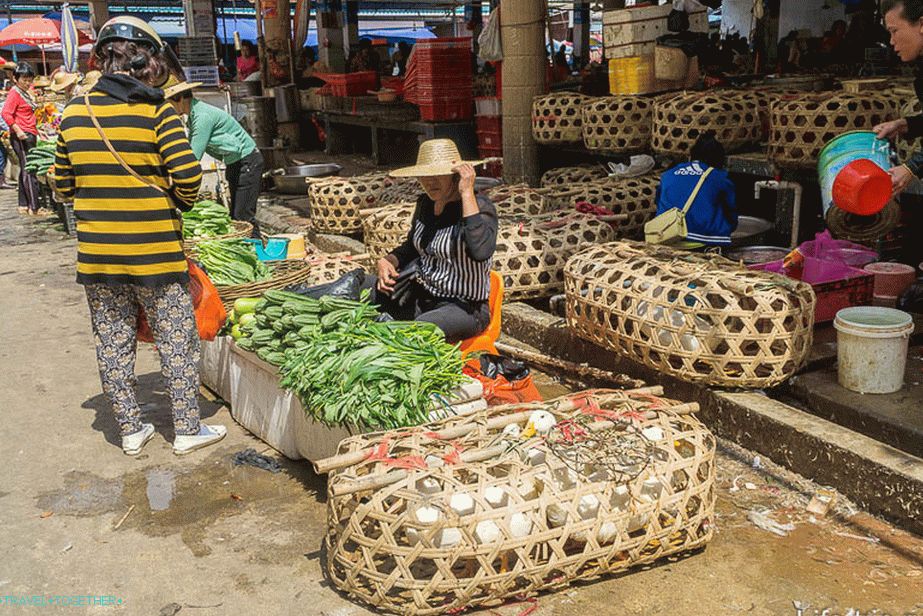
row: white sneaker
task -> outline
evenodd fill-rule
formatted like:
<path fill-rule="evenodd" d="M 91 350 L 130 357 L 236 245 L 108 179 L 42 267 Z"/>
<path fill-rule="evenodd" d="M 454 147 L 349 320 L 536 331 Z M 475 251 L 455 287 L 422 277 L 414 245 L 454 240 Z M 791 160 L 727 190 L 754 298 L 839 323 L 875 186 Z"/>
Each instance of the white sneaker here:
<path fill-rule="evenodd" d="M 148 423 L 143 423 L 140 431 L 122 437 L 122 448 L 124 453 L 131 456 L 138 455 L 142 450 L 145 444 L 151 440 L 155 433 L 154 425 Z"/>
<path fill-rule="evenodd" d="M 184 455 L 213 444 L 223 439 L 227 433 L 227 427 L 220 425 L 211 425 L 201 424 L 200 433 L 195 435 L 176 435 L 173 448 L 174 455 Z"/>

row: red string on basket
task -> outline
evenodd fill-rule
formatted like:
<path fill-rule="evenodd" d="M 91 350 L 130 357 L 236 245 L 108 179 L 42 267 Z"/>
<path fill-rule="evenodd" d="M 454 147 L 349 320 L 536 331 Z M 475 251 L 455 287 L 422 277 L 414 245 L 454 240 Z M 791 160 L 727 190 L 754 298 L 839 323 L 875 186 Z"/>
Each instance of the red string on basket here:
<path fill-rule="evenodd" d="M 365 460 L 375 462 L 390 459 L 389 448 L 390 439 L 388 437 L 384 437 L 380 443 L 369 451 L 366 455 Z"/>
<path fill-rule="evenodd" d="M 460 464 L 461 462 L 460 454 L 464 451 L 456 441 L 452 441 L 450 444 L 453 450 L 443 456 L 443 460 L 444 460 L 446 464 L 453 465 Z"/>
<path fill-rule="evenodd" d="M 390 467 L 409 470 L 419 469 L 420 470 L 426 470 L 428 467 L 424 459 L 420 456 L 406 456 L 398 458 L 390 458 L 382 460 L 383 464 Z"/>

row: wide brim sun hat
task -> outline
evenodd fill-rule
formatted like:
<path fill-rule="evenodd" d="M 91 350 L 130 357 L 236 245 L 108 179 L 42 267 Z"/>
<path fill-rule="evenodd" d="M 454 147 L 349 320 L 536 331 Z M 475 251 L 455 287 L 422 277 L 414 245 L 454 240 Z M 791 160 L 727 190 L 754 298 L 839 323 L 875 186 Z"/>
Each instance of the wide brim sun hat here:
<path fill-rule="evenodd" d="M 423 142 L 420 147 L 416 165 L 401 168 L 394 170 L 389 173 L 392 177 L 429 177 L 450 175 L 454 173 L 453 169 L 459 165 L 468 164 L 475 166 L 485 164 L 486 160 L 463 160 L 455 143 L 449 139 L 432 139 Z"/>

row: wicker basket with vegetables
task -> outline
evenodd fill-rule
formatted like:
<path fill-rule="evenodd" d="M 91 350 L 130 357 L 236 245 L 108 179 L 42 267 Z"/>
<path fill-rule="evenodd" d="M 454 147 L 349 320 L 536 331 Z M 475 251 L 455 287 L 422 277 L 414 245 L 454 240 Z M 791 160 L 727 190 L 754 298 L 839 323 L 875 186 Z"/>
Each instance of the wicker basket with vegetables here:
<path fill-rule="evenodd" d="M 206 199 L 196 203 L 192 210 L 183 213 L 183 247 L 186 252 L 195 252 L 198 243 L 207 240 L 250 237 L 253 230 L 252 224 L 242 221 L 232 221 L 228 209 L 219 203 Z"/>

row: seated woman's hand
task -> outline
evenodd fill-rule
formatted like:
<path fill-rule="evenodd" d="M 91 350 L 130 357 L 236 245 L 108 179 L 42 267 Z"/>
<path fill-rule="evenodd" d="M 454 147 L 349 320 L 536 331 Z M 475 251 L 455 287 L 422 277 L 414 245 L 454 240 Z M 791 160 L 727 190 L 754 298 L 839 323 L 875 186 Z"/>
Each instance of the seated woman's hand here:
<path fill-rule="evenodd" d="M 459 193 L 463 196 L 467 193 L 474 194 L 476 175 L 476 171 L 472 165 L 466 163 L 453 167 L 452 172 L 459 174 Z"/>
<path fill-rule="evenodd" d="M 394 285 L 398 277 L 398 272 L 395 265 L 389 257 L 382 257 L 377 264 L 378 284 L 377 286 L 379 291 L 390 294 L 393 291 Z"/>

